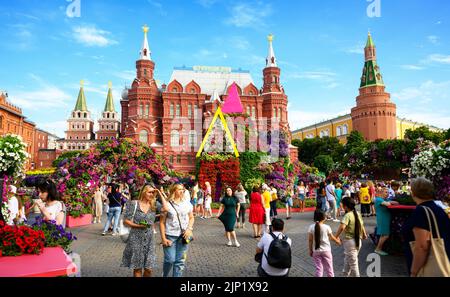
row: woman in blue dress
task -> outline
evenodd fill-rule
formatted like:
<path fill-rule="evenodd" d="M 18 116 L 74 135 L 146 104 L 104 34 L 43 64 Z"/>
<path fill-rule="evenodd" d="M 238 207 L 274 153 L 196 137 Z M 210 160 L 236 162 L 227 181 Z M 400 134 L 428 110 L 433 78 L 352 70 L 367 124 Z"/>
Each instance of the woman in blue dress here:
<path fill-rule="evenodd" d="M 379 235 L 380 237 L 378 244 L 375 250 L 375 253 L 384 256 L 389 254 L 382 250 L 384 244 L 390 235 L 390 231 L 391 215 L 387 207 L 391 205 L 396 205 L 399 203 L 395 201 L 388 202 L 386 199 L 388 196 L 388 188 L 380 188 L 377 190 L 376 197 L 374 203 L 377 215 L 376 218 L 377 224 L 376 235 Z"/>

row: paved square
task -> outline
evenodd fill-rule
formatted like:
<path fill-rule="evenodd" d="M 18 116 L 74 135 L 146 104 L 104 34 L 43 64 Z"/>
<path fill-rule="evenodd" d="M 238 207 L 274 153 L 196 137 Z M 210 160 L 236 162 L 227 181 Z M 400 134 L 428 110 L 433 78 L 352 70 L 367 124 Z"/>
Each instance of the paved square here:
<path fill-rule="evenodd" d="M 252 237 L 251 225 L 247 223 L 245 229 L 236 229 L 241 247 L 227 247 L 224 229 L 220 221 L 215 218 L 204 220 L 196 218 L 194 229 L 195 240 L 190 247 L 184 276 L 191 277 L 256 277 L 257 264 L 254 259 L 257 240 Z M 88 226 L 70 229 L 79 239 L 72 244 L 72 250 L 81 256 L 81 277 L 132 277 L 132 270 L 120 267 L 123 252 L 125 245 L 119 237 L 107 236 L 100 236 L 104 224 L 96 224 Z M 313 221 L 313 213 L 294 213 L 291 220 L 286 221 L 286 234 L 293 240 L 292 249 L 293 254 L 292 267 L 290 273 L 290 277 L 313 277 L 315 269 L 311 258 L 308 253 L 307 228 Z M 386 277 L 407 276 L 405 259 L 401 256 L 387 256 L 381 258 L 381 276 Z M 367 257 L 375 248 L 371 240 L 364 240 L 359 256 L 360 270 L 361 276 L 367 276 L 366 269 L 371 262 L 366 261 Z M 339 276 L 343 266 L 343 247 L 338 247 L 332 242 L 335 275 Z M 157 247 L 158 268 L 154 272 L 154 276 L 162 276 L 163 253 L 162 246 Z M 375 218 L 364 218 L 367 232 L 372 233 L 375 226 Z M 335 233 L 339 223 L 328 222 Z M 159 233 L 155 235 L 157 244 L 161 241 Z M 280 218 L 284 219 L 285 215 L 281 213 Z"/>

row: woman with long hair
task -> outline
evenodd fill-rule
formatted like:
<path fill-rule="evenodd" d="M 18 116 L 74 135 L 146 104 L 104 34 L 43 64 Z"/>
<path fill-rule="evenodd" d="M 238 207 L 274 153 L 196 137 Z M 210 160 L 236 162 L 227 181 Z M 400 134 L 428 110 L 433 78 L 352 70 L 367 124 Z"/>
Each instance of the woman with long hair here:
<path fill-rule="evenodd" d="M 226 232 L 226 236 L 228 240 L 227 246 L 232 246 L 231 236 L 233 238 L 236 247 L 241 246 L 237 240 L 236 234 L 234 230 L 237 218 L 239 217 L 239 213 L 240 205 L 239 201 L 233 194 L 232 187 L 226 187 L 225 193 L 221 200 L 221 204 L 217 215 L 223 224 Z"/>
<path fill-rule="evenodd" d="M 118 235 L 118 229 L 120 217 L 122 209 L 122 195 L 119 190 L 119 186 L 116 184 L 112 184 L 111 187 L 111 191 L 107 196 L 109 203 L 109 209 L 106 223 L 103 230 L 102 235 L 105 236 L 113 220 L 114 220 L 114 224 L 113 231 L 112 235 L 114 236 Z"/>
<path fill-rule="evenodd" d="M 264 206 L 264 201 L 260 193 L 259 187 L 255 186 L 250 196 L 250 204 L 249 221 L 253 227 L 253 238 L 257 238 L 261 237 L 262 233 L 262 226 L 264 223 L 264 219 L 265 211 Z"/>
<path fill-rule="evenodd" d="M 126 209 L 124 215 L 124 223 L 131 228 L 126 246 L 123 253 L 122 262 L 121 267 L 127 267 L 133 269 L 133 273 L 134 277 L 151 277 L 152 271 L 156 266 L 156 256 L 152 226 L 154 225 L 156 217 L 157 194 L 160 195 L 163 206 L 163 210 L 166 210 L 166 203 L 163 195 L 157 188 L 152 185 L 145 185 L 142 189 L 137 200 L 127 202 Z"/>
<path fill-rule="evenodd" d="M 327 205 L 326 190 L 326 184 L 325 182 L 321 182 L 319 185 L 319 186 L 316 191 L 316 208 L 321 210 L 326 213 L 328 209 Z"/>
<path fill-rule="evenodd" d="M 194 220 L 193 209 L 191 202 L 184 198 L 185 187 L 179 183 L 171 187 L 167 205 L 167 211 L 163 212 L 162 213 L 160 221 L 160 231 L 164 253 L 163 276 L 167 278 L 173 269 L 172 276 L 175 277 L 182 277 L 185 266 L 185 263 L 190 240 L 192 240 Z"/>
<path fill-rule="evenodd" d="M 61 201 L 59 201 L 59 196 L 54 182 L 50 180 L 46 180 L 37 186 L 39 193 L 39 197 L 41 200 L 36 202 L 37 205 L 45 221 L 56 221 L 56 225 L 63 225 L 65 228 L 65 213 L 66 209 L 64 203 Z"/>
<path fill-rule="evenodd" d="M 331 249 L 330 239 L 334 241 L 336 244 L 340 245 L 340 239 L 333 236 L 332 231 L 329 225 L 324 224 L 326 218 L 326 214 L 320 210 L 316 210 L 314 214 L 314 219 L 315 223 L 309 226 L 308 232 L 309 246 L 309 254 L 314 260 L 316 270 L 315 277 L 322 277 L 325 269 L 326 277 L 334 277 L 333 260 Z"/>
<path fill-rule="evenodd" d="M 300 185 L 297 186 L 297 194 L 299 199 L 300 205 L 300 212 L 304 212 L 305 198 L 307 191 L 306 187 L 305 186 L 303 180 L 302 182 L 301 180 Z"/>
<path fill-rule="evenodd" d="M 344 238 L 343 242 L 344 250 L 344 269 L 343 273 L 345 277 L 351 276 L 356 277 L 360 277 L 359 269 L 358 256 L 362 243 L 361 239 L 366 239 L 367 237 L 362 218 L 355 208 L 356 203 L 353 198 L 345 197 L 341 200 L 346 213 L 342 220 L 338 230 L 335 235 L 337 239 L 344 231 Z"/>

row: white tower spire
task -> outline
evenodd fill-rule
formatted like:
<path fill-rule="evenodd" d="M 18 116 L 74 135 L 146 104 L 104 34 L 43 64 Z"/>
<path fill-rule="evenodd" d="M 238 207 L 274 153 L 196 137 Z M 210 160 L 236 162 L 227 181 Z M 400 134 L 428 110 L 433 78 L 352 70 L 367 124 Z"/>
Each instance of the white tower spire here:
<path fill-rule="evenodd" d="M 148 43 L 147 34 L 149 30 L 149 27 L 146 25 L 144 25 L 142 29 L 143 29 L 144 34 L 144 38 L 142 46 L 140 53 L 140 60 L 150 60 L 151 62 L 151 52 Z"/>
<path fill-rule="evenodd" d="M 275 55 L 272 44 L 274 36 L 271 33 L 268 37 L 269 44 L 269 48 L 268 55 L 266 59 L 266 67 L 278 67 L 277 64 Z"/>

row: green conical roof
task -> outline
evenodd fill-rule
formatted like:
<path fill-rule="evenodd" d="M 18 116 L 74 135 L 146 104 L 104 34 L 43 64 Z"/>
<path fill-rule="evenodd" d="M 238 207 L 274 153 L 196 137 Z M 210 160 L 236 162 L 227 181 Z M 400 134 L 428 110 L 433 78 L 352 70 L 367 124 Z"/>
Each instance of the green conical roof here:
<path fill-rule="evenodd" d="M 106 112 L 115 112 L 115 109 L 113 99 L 112 92 L 111 88 L 109 88 L 106 102 L 104 110 Z"/>
<path fill-rule="evenodd" d="M 375 60 L 370 60 L 365 62 L 365 63 L 361 80 L 361 83 L 360 88 L 365 87 L 378 85 L 380 86 L 384 86 L 384 84 L 380 69 Z"/>
<path fill-rule="evenodd" d="M 368 39 L 366 44 L 366 48 L 369 47 L 373 47 L 375 46 L 371 35 L 369 31 L 368 35 Z"/>
<path fill-rule="evenodd" d="M 80 89 L 77 100 L 76 105 L 74 111 L 88 111 L 87 108 L 86 100 L 84 92 L 83 86 L 81 86 Z"/>

